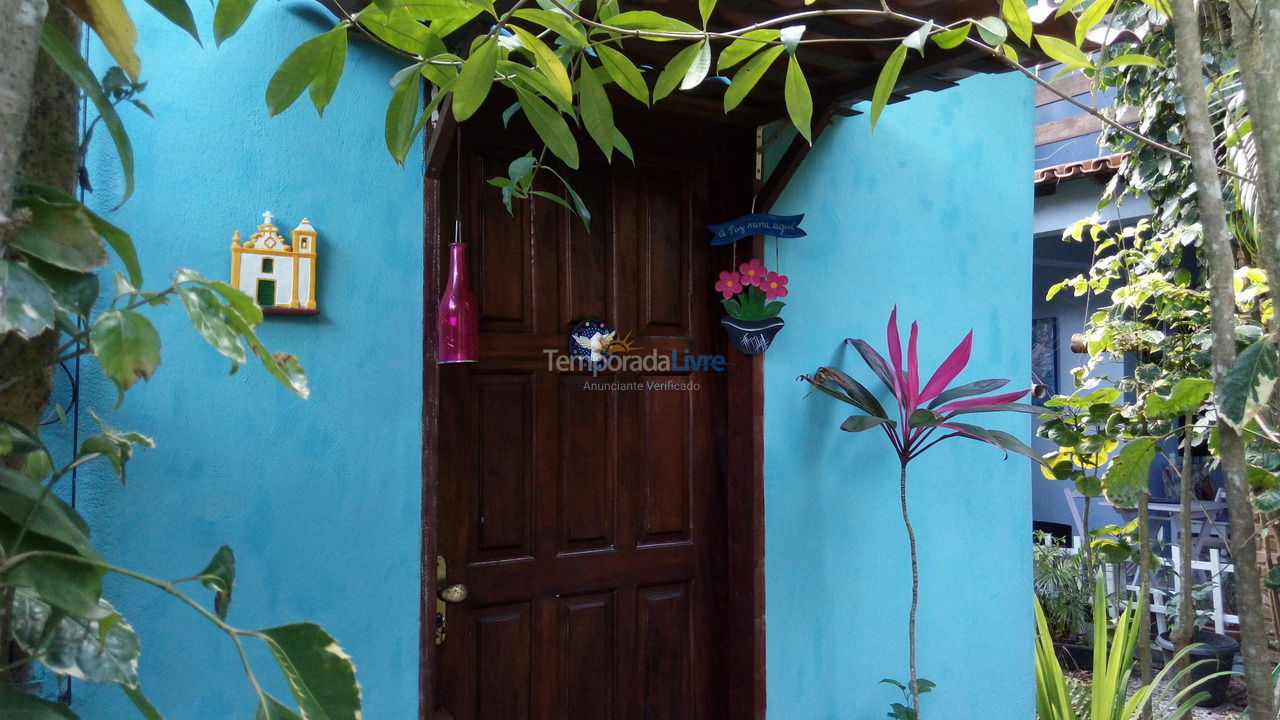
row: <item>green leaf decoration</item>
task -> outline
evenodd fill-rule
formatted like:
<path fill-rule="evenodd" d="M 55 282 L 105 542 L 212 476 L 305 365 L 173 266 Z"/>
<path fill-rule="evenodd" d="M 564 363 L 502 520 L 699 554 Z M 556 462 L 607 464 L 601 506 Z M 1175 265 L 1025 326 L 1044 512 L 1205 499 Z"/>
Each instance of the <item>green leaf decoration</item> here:
<path fill-rule="evenodd" d="M 171 22 L 187 32 L 199 43 L 201 42 L 193 14 L 190 8 L 184 0 L 145 0 L 148 4 L 159 12 Z"/>
<path fill-rule="evenodd" d="M 1061 63 L 1067 68 L 1093 69 L 1093 63 L 1080 49 L 1070 43 L 1054 37 L 1036 34 L 1035 38 L 1044 52 L 1053 59 Z"/>
<path fill-rule="evenodd" d="M 689 24 L 653 11 L 640 10 L 624 12 L 614 16 L 610 19 L 608 24 L 614 27 L 631 30 L 640 30 L 654 32 L 681 33 L 699 33 L 699 29 Z M 645 40 L 662 40 L 665 38 L 654 38 L 646 37 Z"/>
<path fill-rule="evenodd" d="M 958 27 L 935 34 L 933 37 L 934 42 L 942 49 L 952 49 L 963 43 L 967 38 L 971 27 L 970 23 L 966 22 Z"/>
<path fill-rule="evenodd" d="M 799 43 L 807 27 L 803 25 L 794 25 L 781 28 L 779 32 L 779 39 L 782 45 L 790 55 L 794 55 L 798 49 Z"/>
<path fill-rule="evenodd" d="M 219 617 L 225 620 L 227 611 L 233 594 L 235 578 L 235 560 L 233 552 L 229 546 L 223 545 L 218 550 L 205 568 L 197 576 L 205 586 L 216 593 L 215 600 L 215 609 Z"/>
<path fill-rule="evenodd" d="M 1147 396 L 1146 407 L 1148 414 L 1157 417 L 1173 418 L 1197 412 L 1205 400 L 1213 390 L 1213 381 L 1201 378 L 1184 378 L 1175 385 L 1168 397 L 1152 394 Z"/>
<path fill-rule="evenodd" d="M 841 424 L 840 429 L 847 432 L 862 432 L 881 425 L 887 424 L 890 420 L 880 417 L 873 417 L 865 415 L 855 415 L 849 417 Z"/>
<path fill-rule="evenodd" d="M 103 431 L 87 438 L 81 444 L 77 456 L 81 457 L 97 452 L 109 461 L 122 485 L 126 483 L 126 464 L 131 458 L 134 445 L 154 450 L 155 444 L 151 437 L 135 432 L 120 432 L 105 422 L 95 413 L 91 412 Z"/>
<path fill-rule="evenodd" d="M 578 169 L 580 162 L 578 147 L 572 131 L 562 116 L 541 98 L 517 87 L 516 93 L 520 103 L 521 109 L 539 137 L 547 146 L 549 150 L 571 168 Z"/>
<path fill-rule="evenodd" d="M 491 37 L 480 44 L 464 64 L 453 91 L 453 101 L 452 106 L 454 117 L 459 123 L 471 117 L 481 106 L 488 95 L 493 83 L 499 52 L 499 45 L 496 37 Z"/>
<path fill-rule="evenodd" d="M 1077 21 L 1075 31 L 1075 45 L 1079 47 L 1083 46 L 1088 32 L 1102 21 L 1110 11 L 1115 0 L 1095 0 L 1081 15 Z M 1016 0 L 1005 0 L 1010 3 Z"/>
<path fill-rule="evenodd" d="M 689 90 L 701 84 L 706 77 L 711 67 L 711 50 L 710 43 L 705 40 L 699 43 L 697 53 L 681 81 L 680 90 Z"/>
<path fill-rule="evenodd" d="M 717 72 L 722 73 L 742 62 L 764 48 L 769 47 L 768 43 L 779 39 L 780 33 L 777 29 L 768 28 L 749 31 L 736 39 L 721 51 L 717 64 Z"/>
<path fill-rule="evenodd" d="M 222 311 L 222 303 L 219 295 L 209 288 L 197 285 L 178 285 L 177 293 L 187 313 L 192 325 L 218 352 L 231 361 L 233 373 L 246 363 L 247 357 L 245 348 L 238 334 L 226 321 Z"/>
<path fill-rule="evenodd" d="M 577 81 L 580 111 L 587 132 L 600 148 L 606 159 L 611 161 L 613 148 L 612 141 L 615 127 L 612 108 L 606 93 L 592 68 L 584 64 Z"/>
<path fill-rule="evenodd" d="M 213 21 L 213 28 L 215 43 L 220 46 L 225 40 L 234 35 L 247 19 L 257 0 L 218 0 Z"/>
<path fill-rule="evenodd" d="M 1108 61 L 1103 67 L 1144 66 L 1161 67 L 1160 61 L 1150 56 L 1138 53 L 1124 53 Z"/>
<path fill-rule="evenodd" d="M 384 138 L 389 151 L 397 161 L 403 163 L 412 144 L 415 120 L 418 116 L 418 107 L 420 100 L 422 79 L 420 73 L 410 73 L 404 77 L 396 88 L 388 105 L 384 123 Z"/>
<path fill-rule="evenodd" d="M 646 105 L 650 104 L 649 90 L 640 71 L 632 61 L 619 51 L 606 45 L 600 45 L 595 48 L 599 59 L 609 75 L 620 88 Z"/>
<path fill-rule="evenodd" d="M 315 78 L 310 87 L 310 98 L 318 114 L 322 116 L 336 89 L 344 70 L 347 50 L 348 36 L 346 22 L 340 24 L 320 37 L 326 39 L 322 45 Z"/>
<path fill-rule="evenodd" d="M 725 93 L 724 100 L 725 111 L 729 112 L 738 106 L 747 96 L 775 61 L 785 50 L 780 46 L 773 46 L 753 57 L 736 73 Z"/>
<path fill-rule="evenodd" d="M 0 716 L 9 720 L 79 720 L 78 716 L 64 705 L 44 700 L 16 689 L 11 685 L 3 683 L 0 687 Z"/>
<path fill-rule="evenodd" d="M 164 720 L 161 714 L 145 695 L 138 684 L 129 685 L 127 684 L 121 684 L 120 686 L 126 695 L 134 705 L 144 720 Z"/>
<path fill-rule="evenodd" d="M 581 29 L 566 16 L 558 12 L 528 8 L 515 11 L 512 16 L 541 25 L 560 36 L 568 44 L 580 47 L 586 47 L 590 43 Z"/>
<path fill-rule="evenodd" d="M 106 684 L 115 683 L 131 685 L 137 683 L 137 663 L 140 652 L 139 640 L 133 628 L 120 617 L 106 600 L 99 600 L 103 617 L 96 619 L 85 619 L 68 616 L 55 610 L 28 591 L 15 592 L 14 613 L 14 636 L 25 651 L 40 657 L 41 662 L 53 672 L 86 681 Z M 100 625 L 112 617 L 116 618 L 105 632 L 100 632 Z"/>
<path fill-rule="evenodd" d="M 145 316 L 130 310 L 111 309 L 101 313 L 90 328 L 90 342 L 92 350 L 104 372 L 116 385 L 122 393 L 140 379 L 147 380 L 152 376 L 160 361 L 161 340 L 159 334 Z"/>
<path fill-rule="evenodd" d="M 1026 3 L 1022 0 L 1002 0 L 1002 15 L 1009 28 L 1025 45 L 1030 46 L 1032 39 L 1033 25 Z"/>
<path fill-rule="evenodd" d="M 258 633 L 277 660 L 303 717 L 309 720 L 358 720 L 361 716 L 361 690 L 356 678 L 354 664 L 333 638 L 318 625 L 311 623 L 297 623 L 262 630 Z"/>
<path fill-rule="evenodd" d="M 703 27 L 705 28 L 712 13 L 717 3 L 717 0 L 698 0 L 699 11 Z"/>
<path fill-rule="evenodd" d="M 897 84 L 898 78 L 906 58 L 908 48 L 903 45 L 899 45 L 892 52 L 881 69 L 873 94 L 870 121 L 873 130 L 887 104 Z"/>
<path fill-rule="evenodd" d="M 40 278 L 34 274 L 25 266 L 13 260 L 0 259 L 0 336 L 12 332 L 23 338 L 30 339 L 53 327 L 55 322 L 55 302 L 50 290 Z"/>
<path fill-rule="evenodd" d="M 255 714 L 255 720 L 304 720 L 300 716 L 273 697 L 265 693 L 260 696 L 258 709 Z"/>
<path fill-rule="evenodd" d="M 812 98 L 809 87 L 797 58 L 793 54 L 789 58 L 784 91 L 785 103 L 792 123 L 807 142 L 812 143 Z"/>
<path fill-rule="evenodd" d="M 92 70 L 76 49 L 53 23 L 45 22 L 42 29 L 41 47 L 68 77 L 82 90 L 98 112 L 113 141 L 121 166 L 124 183 L 122 203 L 130 197 L 134 189 L 134 160 L 132 146 L 121 119 Z"/>
<path fill-rule="evenodd" d="M 447 51 L 442 41 L 406 7 L 396 6 L 386 11 L 375 6 L 367 8 L 359 13 L 357 20 L 361 26 L 391 46 L 417 56 L 428 58 Z"/>
<path fill-rule="evenodd" d="M 696 59 L 702 52 L 703 41 L 691 45 L 682 50 L 671 59 L 660 74 L 656 82 L 653 97 L 655 102 L 667 97 L 684 79 Z"/>
<path fill-rule="evenodd" d="M 554 98 L 564 106 L 571 106 L 573 94 L 572 83 L 560 58 L 548 46 L 535 36 L 522 28 L 512 25 L 511 28 L 525 49 L 533 55 L 537 69 L 546 77 L 554 93 Z M 606 46 L 599 46 L 597 52 L 604 50 Z"/>
<path fill-rule="evenodd" d="M 1275 386 L 1277 378 L 1277 352 L 1270 335 L 1263 337 L 1240 353 L 1235 363 L 1222 379 L 1215 391 L 1215 400 L 1220 417 L 1232 427 L 1241 430 L 1250 423 L 1257 414 L 1266 404 Z"/>
<path fill-rule="evenodd" d="M 1128 508 L 1136 507 L 1142 497 L 1148 493 L 1148 472 L 1157 450 L 1155 437 L 1139 437 L 1127 442 L 1109 465 L 1102 478 L 1103 489 L 1108 500 L 1117 507 Z"/>
<path fill-rule="evenodd" d="M 762 319 L 769 319 L 777 316 L 785 306 L 785 303 L 778 301 L 773 301 L 766 304 L 763 309 L 762 315 Z"/>
<path fill-rule="evenodd" d="M 995 46 L 1006 41 L 1008 34 L 1008 29 L 1004 22 L 1000 18 L 993 16 L 988 16 L 974 21 L 982 40 L 990 45 Z"/>

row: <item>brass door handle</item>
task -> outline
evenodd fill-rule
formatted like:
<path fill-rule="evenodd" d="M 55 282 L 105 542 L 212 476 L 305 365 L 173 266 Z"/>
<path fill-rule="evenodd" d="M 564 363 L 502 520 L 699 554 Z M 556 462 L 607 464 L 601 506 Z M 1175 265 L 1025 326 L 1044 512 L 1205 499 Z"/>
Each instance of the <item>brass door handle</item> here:
<path fill-rule="evenodd" d="M 441 588 L 438 592 L 439 599 L 447 603 L 460 603 L 466 600 L 468 596 L 468 588 L 463 584 L 457 583 Z"/>

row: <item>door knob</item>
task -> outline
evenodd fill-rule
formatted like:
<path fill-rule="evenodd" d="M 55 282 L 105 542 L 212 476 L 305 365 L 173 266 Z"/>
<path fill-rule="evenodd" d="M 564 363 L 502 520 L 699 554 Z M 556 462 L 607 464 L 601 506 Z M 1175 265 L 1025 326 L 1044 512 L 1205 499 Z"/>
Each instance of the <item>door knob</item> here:
<path fill-rule="evenodd" d="M 460 603 L 466 600 L 468 596 L 468 590 L 465 584 L 454 584 L 441 588 L 438 592 L 439 599 L 447 603 Z"/>

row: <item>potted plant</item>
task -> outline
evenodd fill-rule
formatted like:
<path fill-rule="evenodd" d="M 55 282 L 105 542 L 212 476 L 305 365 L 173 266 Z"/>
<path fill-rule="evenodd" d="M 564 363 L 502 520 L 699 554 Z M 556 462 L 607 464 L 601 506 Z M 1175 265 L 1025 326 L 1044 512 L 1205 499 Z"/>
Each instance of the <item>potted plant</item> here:
<path fill-rule="evenodd" d="M 738 271 L 722 271 L 714 289 L 722 294 L 722 303 L 728 315 L 720 320 L 734 345 L 745 355 L 762 354 L 771 344 L 774 338 L 784 325 L 784 320 L 777 316 L 785 304 L 777 299 L 788 295 L 787 285 L 789 278 L 767 269 L 758 258 L 741 264 Z"/>
<path fill-rule="evenodd" d="M 1033 583 L 1036 598 L 1044 612 L 1049 633 L 1059 658 L 1069 670 L 1091 670 L 1093 649 L 1090 643 L 1090 624 L 1092 597 L 1081 553 L 1073 552 L 1055 542 L 1049 533 L 1036 532 L 1033 548 Z"/>
<path fill-rule="evenodd" d="M 1211 614 L 1202 606 L 1211 601 L 1212 583 L 1203 583 L 1193 587 L 1194 625 L 1187 656 L 1193 664 L 1189 668 L 1188 679 L 1194 683 L 1215 674 L 1201 686 L 1209 695 L 1197 704 L 1202 707 L 1217 707 L 1225 702 L 1235 656 L 1239 649 L 1239 642 L 1229 635 L 1217 633 L 1207 629 Z M 1181 599 L 1180 595 L 1173 595 L 1166 605 L 1166 614 L 1169 630 L 1158 635 L 1156 643 L 1161 648 L 1166 665 L 1173 663 L 1176 647 L 1171 638 L 1176 633 Z"/>

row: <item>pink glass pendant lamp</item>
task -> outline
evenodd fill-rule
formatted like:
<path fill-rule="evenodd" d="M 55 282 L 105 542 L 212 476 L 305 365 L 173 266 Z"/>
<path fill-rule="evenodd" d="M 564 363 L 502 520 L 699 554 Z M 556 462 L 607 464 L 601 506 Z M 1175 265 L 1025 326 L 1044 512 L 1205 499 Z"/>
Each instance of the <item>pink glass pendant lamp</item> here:
<path fill-rule="evenodd" d="M 455 242 L 450 244 L 450 257 L 448 281 L 439 304 L 438 317 L 438 364 L 476 362 L 478 358 L 478 321 L 476 301 L 469 280 L 466 244 L 460 241 L 460 222 L 456 227 Z"/>

